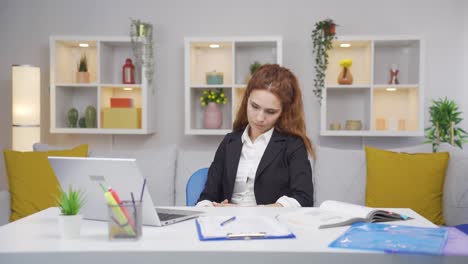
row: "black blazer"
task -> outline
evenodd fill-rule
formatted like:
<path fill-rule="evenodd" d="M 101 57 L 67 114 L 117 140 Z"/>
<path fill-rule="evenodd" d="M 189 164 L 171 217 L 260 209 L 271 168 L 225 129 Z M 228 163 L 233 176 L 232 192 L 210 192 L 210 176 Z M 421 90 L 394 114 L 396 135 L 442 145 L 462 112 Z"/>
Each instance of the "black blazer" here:
<path fill-rule="evenodd" d="M 280 133 L 275 129 L 259 164 L 256 174 L 254 186 L 254 192 L 257 204 L 271 204 L 276 202 L 281 196 L 285 195 L 294 198 L 304 207 L 309 206 L 313 206 L 313 193 L 312 172 L 305 145 L 301 138 Z M 243 144 L 241 138 L 244 131 L 238 131 L 227 134 L 217 149 L 214 160 L 209 169 L 208 178 L 203 191 L 200 196 L 199 201 L 208 200 L 216 202 L 220 202 L 226 199 L 231 202 L 232 196 Z"/>

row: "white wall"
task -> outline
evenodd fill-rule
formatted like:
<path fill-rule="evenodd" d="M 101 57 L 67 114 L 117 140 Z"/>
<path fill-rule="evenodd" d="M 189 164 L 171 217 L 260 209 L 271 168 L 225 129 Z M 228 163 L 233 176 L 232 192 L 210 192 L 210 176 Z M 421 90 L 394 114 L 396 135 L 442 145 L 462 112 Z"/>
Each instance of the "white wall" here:
<path fill-rule="evenodd" d="M 312 92 L 314 79 L 311 33 L 315 22 L 328 17 L 332 18 L 339 24 L 338 35 L 367 35 L 416 34 L 425 37 L 427 45 L 426 64 L 426 82 L 425 107 L 430 103 L 430 99 L 446 95 L 452 98 L 468 98 L 463 89 L 468 83 L 467 77 L 463 77 L 468 67 L 468 58 L 464 48 L 468 42 L 467 4 L 457 0 L 400 0 L 386 1 L 364 0 L 347 1 L 331 0 L 326 1 L 296 0 L 285 1 L 277 0 L 205 0 L 201 1 L 185 0 L 134 0 L 130 1 L 118 0 L 46 0 L 40 1 L 28 0 L 0 0 L 0 148 L 10 148 L 11 141 L 11 64 L 33 64 L 41 67 L 42 89 L 42 140 L 48 143 L 69 146 L 81 143 L 89 143 L 92 149 L 120 149 L 143 148 L 174 143 L 187 149 L 215 149 L 221 140 L 220 136 L 184 136 L 183 115 L 183 37 L 189 36 L 270 35 L 282 35 L 284 39 L 284 64 L 297 74 L 303 89 L 307 124 L 310 136 L 315 143 L 344 148 L 361 148 L 363 143 L 381 146 L 413 145 L 422 142 L 422 138 L 391 139 L 373 138 L 326 138 L 318 136 L 319 107 Z M 129 16 L 153 23 L 155 29 L 156 55 L 156 80 L 158 99 L 154 102 L 157 106 L 158 134 L 151 136 L 68 135 L 48 134 L 49 114 L 48 83 L 49 79 L 49 45 L 48 40 L 50 35 L 127 35 L 129 30 Z M 6 189 L 4 166 L 0 161 L 0 189 Z"/>

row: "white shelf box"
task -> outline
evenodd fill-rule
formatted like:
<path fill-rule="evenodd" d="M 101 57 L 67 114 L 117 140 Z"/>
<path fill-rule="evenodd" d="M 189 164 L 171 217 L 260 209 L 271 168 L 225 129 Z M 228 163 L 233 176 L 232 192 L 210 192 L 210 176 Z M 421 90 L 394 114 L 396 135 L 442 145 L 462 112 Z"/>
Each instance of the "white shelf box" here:
<path fill-rule="evenodd" d="M 277 63 L 277 53 L 278 45 L 276 41 L 239 41 L 235 43 L 235 84 L 245 84 L 247 79 L 250 75 L 250 65 L 256 61 L 263 65 L 264 64 L 268 64 Z"/>
<path fill-rule="evenodd" d="M 100 51 L 101 67 L 100 71 L 101 75 L 101 83 L 122 84 L 122 69 L 124 65 L 127 58 L 131 59 L 133 64 L 135 67 L 135 84 L 141 84 L 141 67 L 137 67 L 136 63 L 133 56 L 133 50 L 132 52 L 131 42 L 127 41 L 100 41 Z"/>
<path fill-rule="evenodd" d="M 399 71 L 397 77 L 400 84 L 419 84 L 420 54 L 420 40 L 375 40 L 374 63 L 374 83 L 379 85 L 382 84 L 388 84 L 390 80 L 390 70 L 393 64 L 395 64 Z"/>
<path fill-rule="evenodd" d="M 85 111 L 88 106 L 93 106 L 98 109 L 98 104 L 97 91 L 98 87 L 94 86 L 57 86 L 55 90 L 55 128 L 68 128 L 68 111 L 73 108 L 77 109 L 79 113 L 79 117 L 78 119 L 85 116 Z M 99 115 L 96 118 L 99 125 Z M 87 129 L 85 128 L 79 128 L 82 129 Z"/>
<path fill-rule="evenodd" d="M 372 41 L 342 40 L 340 39 L 333 42 L 333 47 L 329 52 L 329 63 L 327 69 L 325 81 L 327 86 L 338 85 L 337 79 L 342 69 L 339 62 L 345 59 L 352 59 L 352 65 L 349 69 L 353 77 L 353 85 L 371 85 L 372 55 Z M 341 47 L 341 44 L 350 44 L 350 47 Z"/>
<path fill-rule="evenodd" d="M 76 76 L 80 59 L 84 55 L 86 55 L 87 61 L 88 71 L 90 75 L 90 83 L 98 83 L 98 62 L 97 41 L 73 40 L 74 41 L 61 40 L 55 40 L 50 43 L 55 46 L 55 57 L 54 61 L 55 71 L 55 82 L 57 83 L 72 84 L 77 83 Z M 79 44 L 88 44 L 90 47 L 80 47 Z"/>
<path fill-rule="evenodd" d="M 326 101 L 323 107 L 326 107 L 325 118 L 324 123 L 323 121 L 321 130 L 324 131 L 330 130 L 330 125 L 339 123 L 342 131 L 350 131 L 352 130 L 346 130 L 346 120 L 361 120 L 361 131 L 352 131 L 354 133 L 358 133 L 370 129 L 370 97 L 371 91 L 369 87 L 366 88 L 326 88 Z"/>
<path fill-rule="evenodd" d="M 206 106 L 201 106 L 200 98 L 206 89 L 198 88 L 192 88 L 190 91 L 190 99 L 191 119 L 190 130 L 232 130 L 232 126 L 233 120 L 231 111 L 232 107 L 232 88 L 223 88 L 227 101 L 226 105 L 218 104 L 222 112 L 223 118 L 222 125 L 220 129 L 205 129 L 203 126 L 203 113 L 205 112 Z"/>
<path fill-rule="evenodd" d="M 209 41 L 203 42 L 190 42 L 190 85 L 194 86 L 197 85 L 206 85 L 206 73 L 215 71 L 223 74 L 223 85 L 233 85 L 233 80 L 232 76 L 233 68 L 233 45 L 232 41 Z M 210 48 L 211 44 L 219 45 L 219 48 Z"/>
<path fill-rule="evenodd" d="M 373 93 L 373 112 L 372 129 L 378 131 L 402 131 L 413 132 L 421 130 L 419 116 L 420 107 L 419 102 L 419 91 L 418 87 L 411 86 L 407 87 L 401 85 L 396 87 L 391 85 L 385 87 L 379 86 L 379 88 L 374 88 Z M 391 88 L 390 91 L 387 89 Z"/>

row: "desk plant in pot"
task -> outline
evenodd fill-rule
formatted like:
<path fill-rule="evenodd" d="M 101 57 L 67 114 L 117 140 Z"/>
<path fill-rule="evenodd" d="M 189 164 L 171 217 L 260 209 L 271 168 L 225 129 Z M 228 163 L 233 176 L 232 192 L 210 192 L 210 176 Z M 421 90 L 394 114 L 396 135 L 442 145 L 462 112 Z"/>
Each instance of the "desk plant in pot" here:
<path fill-rule="evenodd" d="M 433 152 L 437 152 L 440 143 L 448 143 L 454 146 L 463 147 L 463 143 L 467 143 L 468 133 L 461 128 L 457 126 L 463 119 L 461 117 L 462 113 L 459 109 L 455 101 L 451 100 L 439 98 L 438 100 L 433 100 L 429 109 L 431 126 L 425 129 L 427 140 L 423 143 L 432 143 Z"/>
<path fill-rule="evenodd" d="M 58 206 L 62 214 L 59 217 L 59 226 L 62 238 L 67 239 L 71 239 L 78 238 L 80 234 L 82 215 L 79 214 L 80 210 L 85 203 L 84 196 L 82 192 L 77 190 L 73 190 L 70 185 L 68 192 L 61 190 L 60 195 L 57 199 Z"/>
<path fill-rule="evenodd" d="M 332 47 L 332 42 L 335 37 L 336 31 L 336 25 L 332 19 L 326 19 L 316 23 L 313 31 L 312 32 L 313 48 L 313 52 L 315 55 L 315 67 L 316 75 L 314 81 L 314 85 L 315 89 L 313 90 L 314 94 L 318 99 L 321 104 L 322 97 L 322 91 L 325 86 L 325 76 L 328 64 L 328 52 Z"/>

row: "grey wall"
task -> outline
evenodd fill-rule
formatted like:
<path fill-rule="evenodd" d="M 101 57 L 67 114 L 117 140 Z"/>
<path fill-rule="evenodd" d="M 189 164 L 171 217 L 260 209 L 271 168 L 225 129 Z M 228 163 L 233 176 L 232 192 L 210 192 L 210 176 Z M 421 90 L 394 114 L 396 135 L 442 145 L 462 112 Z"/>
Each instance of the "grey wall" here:
<path fill-rule="evenodd" d="M 463 88 L 468 85 L 468 79 L 462 74 L 468 70 L 468 55 L 464 48 L 468 42 L 468 4 L 458 0 L 401 0 L 385 1 L 365 0 L 345 1 L 331 0 L 323 1 L 301 0 L 238 0 L 234 1 L 216 0 L 195 1 L 191 0 L 134 0 L 130 1 L 118 0 L 47 0 L 41 1 L 27 0 L 0 0 L 0 148 L 10 148 L 11 141 L 11 64 L 32 64 L 41 67 L 42 89 L 42 141 L 52 144 L 70 146 L 82 143 L 89 143 L 91 148 L 100 150 L 146 148 L 175 143 L 186 149 L 208 149 L 214 151 L 222 137 L 217 136 L 185 136 L 183 126 L 184 122 L 183 85 L 183 38 L 187 36 L 274 35 L 284 36 L 284 65 L 296 73 L 302 86 L 309 135 L 316 144 L 346 148 L 361 148 L 364 143 L 382 147 L 393 147 L 419 144 L 423 138 L 326 138 L 318 136 L 319 107 L 312 92 L 314 71 L 310 34 L 316 21 L 329 17 L 334 19 L 339 24 L 338 35 L 374 35 L 415 34 L 423 36 L 427 42 L 425 73 L 426 79 L 425 108 L 430 103 L 430 99 L 446 95 L 466 104 L 468 95 Z M 129 30 L 129 16 L 153 23 L 155 30 L 156 60 L 157 110 L 158 134 L 150 136 L 70 135 L 48 134 L 49 120 L 49 41 L 49 35 L 127 35 Z M 6 189 L 4 164 L 0 161 L 0 189 Z"/>

